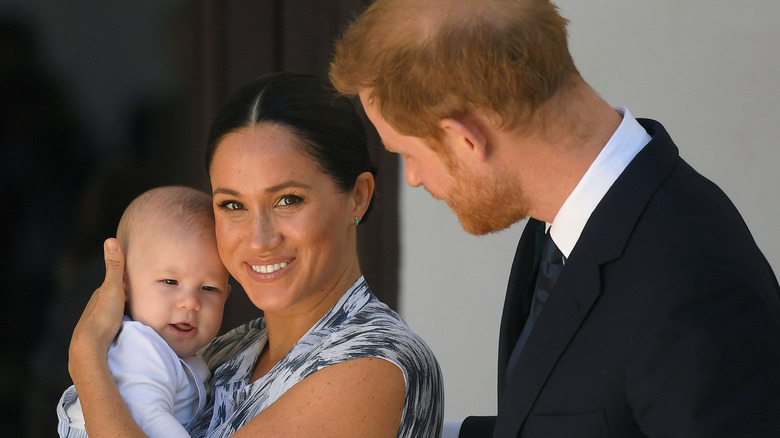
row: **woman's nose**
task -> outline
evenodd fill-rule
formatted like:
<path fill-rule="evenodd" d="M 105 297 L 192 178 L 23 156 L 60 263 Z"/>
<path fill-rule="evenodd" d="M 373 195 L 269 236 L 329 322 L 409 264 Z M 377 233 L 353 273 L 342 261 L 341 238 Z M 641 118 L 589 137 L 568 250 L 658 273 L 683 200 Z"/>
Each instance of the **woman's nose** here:
<path fill-rule="evenodd" d="M 280 235 L 276 228 L 273 219 L 267 214 L 258 214 L 252 222 L 252 231 L 250 235 L 251 240 L 250 245 L 254 248 L 261 251 L 276 246 L 280 241 Z"/>

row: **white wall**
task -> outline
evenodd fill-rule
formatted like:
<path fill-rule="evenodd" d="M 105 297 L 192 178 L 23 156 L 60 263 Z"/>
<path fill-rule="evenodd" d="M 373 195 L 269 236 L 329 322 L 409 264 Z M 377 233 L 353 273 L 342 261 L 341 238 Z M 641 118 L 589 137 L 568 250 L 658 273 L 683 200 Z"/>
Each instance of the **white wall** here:
<path fill-rule="evenodd" d="M 780 15 L 780 2 L 773 0 L 748 0 L 741 2 L 722 0 L 606 0 L 602 1 L 558 0 L 562 14 L 570 20 L 570 47 L 583 77 L 612 105 L 627 106 L 635 116 L 655 118 L 664 124 L 680 148 L 682 156 L 696 168 L 722 187 L 742 212 L 755 237 L 775 270 L 780 270 L 780 234 L 773 228 L 780 213 L 780 176 L 776 168 L 780 162 L 776 139 L 780 116 L 780 28 L 775 24 Z M 424 190 L 408 188 L 400 177 L 403 186 L 400 194 L 401 236 L 401 312 L 411 327 L 424 337 L 438 357 L 444 373 L 447 396 L 446 417 L 461 417 L 472 414 L 495 414 L 497 344 L 500 316 L 510 265 L 523 224 L 481 239 L 465 234 L 445 204 L 434 200 Z"/>

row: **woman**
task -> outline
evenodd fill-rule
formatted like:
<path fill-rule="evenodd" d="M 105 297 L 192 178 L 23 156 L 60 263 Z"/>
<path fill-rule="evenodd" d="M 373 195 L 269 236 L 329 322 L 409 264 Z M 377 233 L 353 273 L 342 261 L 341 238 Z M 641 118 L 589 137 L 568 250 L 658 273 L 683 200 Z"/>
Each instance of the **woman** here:
<path fill-rule="evenodd" d="M 207 165 L 213 191 L 218 249 L 223 262 L 264 316 L 215 340 L 203 353 L 213 373 L 211 403 L 191 428 L 192 436 L 432 437 L 441 435 L 443 396 L 441 372 L 431 351 L 396 314 L 372 295 L 361 274 L 356 249 L 356 227 L 367 218 L 373 198 L 374 184 L 362 125 L 351 103 L 333 92 L 328 83 L 311 75 L 274 74 L 260 78 L 239 90 L 220 111 L 213 123 L 208 142 Z M 121 286 L 123 257 L 115 240 L 106 241 L 106 280 L 93 296 L 77 326 L 71 342 L 69 368 L 82 402 L 89 436 L 144 436 L 129 414 L 107 370 L 104 356 L 120 322 L 124 297 Z"/>

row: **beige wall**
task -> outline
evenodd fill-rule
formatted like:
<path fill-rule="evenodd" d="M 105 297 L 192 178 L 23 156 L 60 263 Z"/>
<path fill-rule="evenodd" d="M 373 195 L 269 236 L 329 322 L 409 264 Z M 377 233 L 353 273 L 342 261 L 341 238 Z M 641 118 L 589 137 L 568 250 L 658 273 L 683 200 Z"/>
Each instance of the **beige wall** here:
<path fill-rule="evenodd" d="M 780 120 L 780 28 L 774 23 L 780 15 L 780 2 L 769 0 L 728 1 L 724 0 L 614 0 L 604 1 L 558 0 L 563 15 L 570 19 L 570 46 L 580 70 L 587 81 L 612 105 L 628 107 L 636 117 L 655 118 L 664 124 L 680 148 L 682 157 L 723 188 L 741 211 L 760 246 L 775 269 L 780 269 L 780 236 L 775 222 L 780 213 L 780 154 L 776 137 Z M 500 314 L 511 261 L 523 224 L 481 239 L 466 235 L 444 203 L 435 201 L 423 190 L 403 186 L 400 197 L 401 236 L 401 311 L 407 322 L 427 340 L 439 358 L 445 377 L 448 417 L 495 413 L 495 374 Z"/>

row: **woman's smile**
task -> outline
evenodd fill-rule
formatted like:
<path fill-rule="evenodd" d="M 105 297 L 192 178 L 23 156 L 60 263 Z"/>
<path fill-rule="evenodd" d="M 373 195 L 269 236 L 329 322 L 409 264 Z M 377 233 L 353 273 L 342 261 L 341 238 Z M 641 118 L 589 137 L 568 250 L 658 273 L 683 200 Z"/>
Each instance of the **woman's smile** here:
<path fill-rule="evenodd" d="M 287 258 L 286 261 L 262 262 L 257 262 L 247 263 L 248 268 L 252 271 L 250 274 L 253 279 L 257 281 L 271 281 L 276 280 L 288 274 L 288 269 L 291 269 L 295 262 L 295 258 Z"/>
<path fill-rule="evenodd" d="M 288 264 L 285 261 L 280 263 L 271 264 L 263 265 L 250 265 L 254 271 L 259 273 L 268 274 L 278 271 L 287 267 Z"/>

